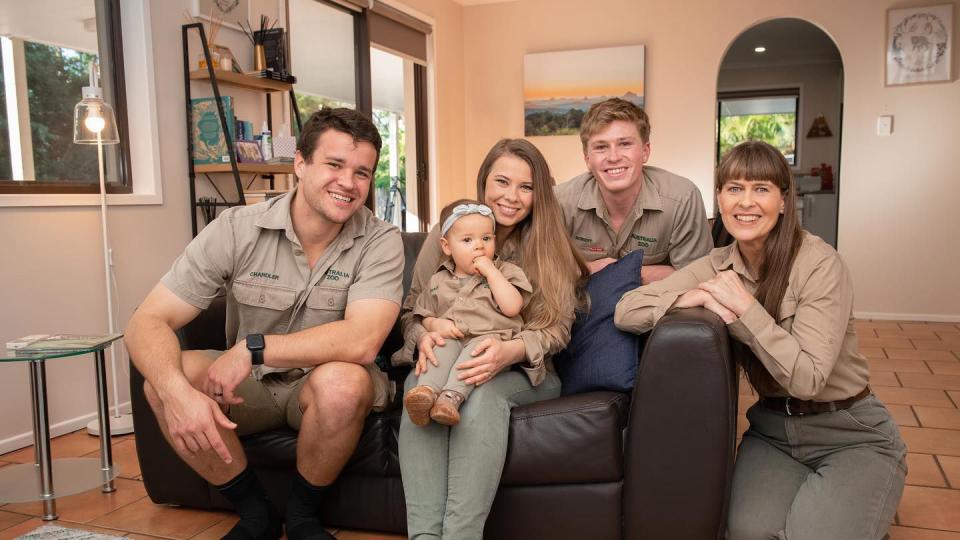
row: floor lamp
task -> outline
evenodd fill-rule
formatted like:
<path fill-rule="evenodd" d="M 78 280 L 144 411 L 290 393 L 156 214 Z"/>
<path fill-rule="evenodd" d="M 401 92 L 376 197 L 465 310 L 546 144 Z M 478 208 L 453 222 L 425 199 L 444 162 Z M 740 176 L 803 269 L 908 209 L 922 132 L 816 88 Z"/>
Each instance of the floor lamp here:
<path fill-rule="evenodd" d="M 104 263 L 109 334 L 116 333 L 113 309 L 112 280 L 112 260 L 108 240 L 106 194 L 103 145 L 119 143 L 115 114 L 111 106 L 103 100 L 102 90 L 97 83 L 97 65 L 91 61 L 89 71 L 89 86 L 82 88 L 82 101 L 75 106 L 74 115 L 74 144 L 93 145 L 97 146 L 102 242 Z M 117 342 L 111 344 L 111 368 L 113 379 L 114 411 L 110 418 L 110 431 L 112 435 L 121 435 L 133 432 L 132 414 L 120 415 L 116 352 Z M 88 434 L 99 435 L 99 422 L 95 419 L 87 425 Z"/>

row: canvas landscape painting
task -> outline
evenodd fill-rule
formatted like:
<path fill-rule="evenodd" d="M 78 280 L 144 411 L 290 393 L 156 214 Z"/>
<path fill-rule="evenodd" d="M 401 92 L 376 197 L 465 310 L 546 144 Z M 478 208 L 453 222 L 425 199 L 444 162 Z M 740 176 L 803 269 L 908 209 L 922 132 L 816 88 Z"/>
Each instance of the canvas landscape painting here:
<path fill-rule="evenodd" d="M 582 118 L 592 104 L 613 97 L 626 99 L 640 106 L 644 107 L 644 46 L 633 46 L 527 54 L 524 61 L 525 136 L 573 135 L 578 133 Z"/>

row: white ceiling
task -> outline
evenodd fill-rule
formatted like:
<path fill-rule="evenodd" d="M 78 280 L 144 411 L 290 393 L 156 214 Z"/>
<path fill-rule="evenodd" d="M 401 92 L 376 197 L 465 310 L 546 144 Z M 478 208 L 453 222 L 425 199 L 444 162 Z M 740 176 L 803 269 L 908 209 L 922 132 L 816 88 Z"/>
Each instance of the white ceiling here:
<path fill-rule="evenodd" d="M 97 52 L 97 33 L 84 30 L 82 21 L 95 17 L 94 0 L 0 0 L 0 35 L 19 38 L 90 52 Z"/>
<path fill-rule="evenodd" d="M 784 65 L 840 62 L 841 58 L 839 51 L 830 37 L 815 25 L 799 19 L 783 18 L 759 24 L 745 31 L 735 40 L 724 58 L 721 69 L 730 69 L 750 67 Z M 766 47 L 765 53 L 755 53 L 754 48 L 758 46 Z"/>

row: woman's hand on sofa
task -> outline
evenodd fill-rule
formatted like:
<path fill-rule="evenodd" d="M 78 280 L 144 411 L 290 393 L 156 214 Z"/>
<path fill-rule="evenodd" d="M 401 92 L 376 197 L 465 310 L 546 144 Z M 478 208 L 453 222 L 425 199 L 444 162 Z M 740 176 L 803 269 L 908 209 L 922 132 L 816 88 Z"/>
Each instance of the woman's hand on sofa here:
<path fill-rule="evenodd" d="M 680 308 L 703 307 L 719 316 L 725 323 L 729 324 L 736 320 L 737 316 L 719 302 L 708 292 L 702 289 L 696 288 L 688 291 L 679 297 L 673 304 L 670 309 Z"/>

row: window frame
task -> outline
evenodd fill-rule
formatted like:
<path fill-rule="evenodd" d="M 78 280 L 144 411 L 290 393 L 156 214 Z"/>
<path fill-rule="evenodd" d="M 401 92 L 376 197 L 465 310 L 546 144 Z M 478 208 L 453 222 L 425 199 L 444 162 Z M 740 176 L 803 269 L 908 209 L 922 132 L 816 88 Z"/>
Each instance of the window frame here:
<path fill-rule="evenodd" d="M 123 59 L 116 64 L 119 75 L 115 80 L 122 81 L 125 95 L 125 107 L 115 107 L 119 120 L 121 116 L 126 117 L 127 127 L 120 133 L 127 143 L 127 156 L 119 172 L 125 175 L 129 189 L 126 193 L 108 189 L 107 205 L 158 205 L 163 203 L 161 179 L 158 120 L 150 6 L 150 0 L 105 0 L 120 7 L 112 11 L 113 25 L 112 33 L 122 37 Z M 95 183 L 90 191 L 84 191 L 85 183 L 44 181 L 43 184 L 57 184 L 60 190 L 41 192 L 35 189 L 34 181 L 21 182 L 7 182 L 7 184 L 32 184 L 28 186 L 7 186 L 0 191 L 0 207 L 99 206 L 99 185 Z"/>
<path fill-rule="evenodd" d="M 769 88 L 763 88 L 718 90 L 716 101 L 715 157 L 715 162 L 719 163 L 721 156 L 721 132 L 722 102 L 737 99 L 751 99 L 776 98 L 791 97 L 795 99 L 796 107 L 796 115 L 794 132 L 795 142 L 794 164 L 789 164 L 792 171 L 800 170 L 801 156 L 801 128 L 803 88 L 801 84 L 790 84 Z"/>
<path fill-rule="evenodd" d="M 105 187 L 108 193 L 132 193 L 131 179 L 129 174 L 130 148 L 128 135 L 123 62 L 123 49 L 121 32 L 117 31 L 120 27 L 120 0 L 94 0 L 96 8 L 98 21 L 103 20 L 106 24 L 102 27 L 98 22 L 97 35 L 101 73 L 108 73 L 107 80 L 110 88 L 104 88 L 108 101 L 114 109 L 120 141 L 118 145 L 119 161 L 118 182 L 108 182 Z M 25 194 L 96 193 L 100 191 L 99 182 L 82 182 L 66 180 L 21 180 L 0 180 L 0 194 L 20 193 Z M 33 43 L 48 44 L 30 41 Z"/>

